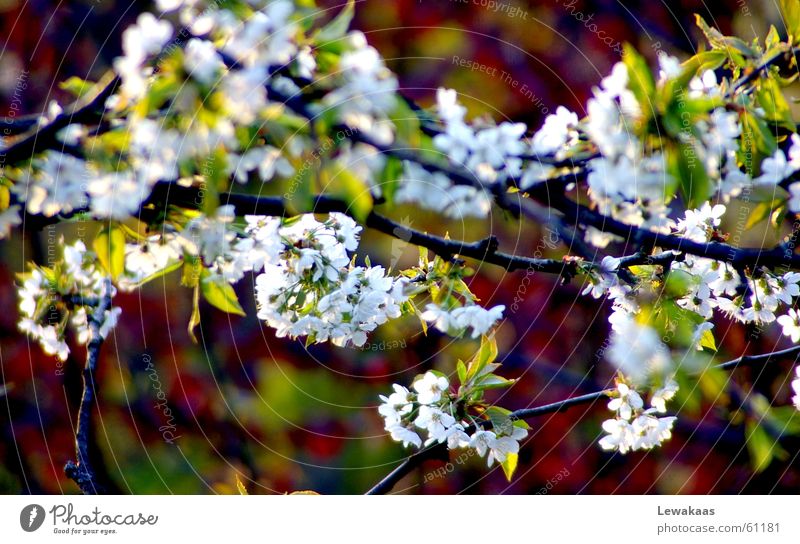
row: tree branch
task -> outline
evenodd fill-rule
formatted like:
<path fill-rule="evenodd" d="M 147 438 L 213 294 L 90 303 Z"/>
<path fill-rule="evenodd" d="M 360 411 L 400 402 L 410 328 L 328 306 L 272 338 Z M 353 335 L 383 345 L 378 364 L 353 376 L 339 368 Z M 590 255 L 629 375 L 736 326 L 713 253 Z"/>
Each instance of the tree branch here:
<path fill-rule="evenodd" d="M 368 495 L 386 494 L 403 478 L 425 461 L 446 455 L 448 445 L 444 442 L 432 445 L 414 454 L 408 458 L 366 493 Z M 521 420 L 565 410 L 574 406 L 592 403 L 609 394 L 610 390 L 603 390 L 533 408 L 514 411 L 508 416 L 513 420 Z M 491 421 L 483 420 L 477 424 L 483 427 L 491 429 Z M 468 433 L 475 430 L 474 425 L 466 429 Z"/>
<path fill-rule="evenodd" d="M 417 452 L 410 456 L 368 491 L 366 495 L 387 494 L 402 479 L 426 461 L 437 458 L 442 458 L 447 455 L 447 443 L 437 443 Z M 513 420 L 525 420 L 535 417 L 562 411 L 574 406 L 592 403 L 599 399 L 609 395 L 613 391 L 606 389 L 536 407 L 517 410 L 508 415 Z M 800 345 L 788 349 L 757 355 L 746 355 L 714 366 L 714 368 L 725 370 L 732 370 L 746 365 L 764 364 L 794 356 L 800 355 Z M 484 428 L 492 428 L 491 420 L 482 420 L 477 424 Z M 465 430 L 468 434 L 474 430 L 476 426 L 471 426 Z"/>
<path fill-rule="evenodd" d="M 492 236 L 473 242 L 460 241 L 433 235 L 401 224 L 374 211 L 369 214 L 364 222 L 364 226 L 404 241 L 410 244 L 427 248 L 444 258 L 459 256 L 468 257 L 502 267 L 510 271 L 525 269 L 561 275 L 566 281 L 572 278 L 578 273 L 576 262 L 551 259 L 533 258 L 509 254 L 498 250 L 499 243 L 496 237 Z M 234 193 L 222 193 L 219 200 L 223 204 L 233 205 L 239 215 L 247 214 L 277 216 L 294 215 L 293 211 L 287 208 L 285 200 L 278 196 L 259 196 Z M 188 205 L 195 201 L 197 192 L 193 189 L 166 184 L 157 188 L 148 200 L 149 203 L 165 204 Z M 318 195 L 313 198 L 313 203 L 309 211 L 313 213 L 325 214 L 334 212 L 353 214 L 346 201 L 325 195 Z"/>
<path fill-rule="evenodd" d="M 627 224 L 602 214 L 570 199 L 564 195 L 553 194 L 548 191 L 532 193 L 532 197 L 539 202 L 562 212 L 567 220 L 586 226 L 591 226 L 623 238 L 629 243 L 640 246 L 645 252 L 657 247 L 729 263 L 737 270 L 762 266 L 770 268 L 785 267 L 800 269 L 800 255 L 789 252 L 779 245 L 769 249 L 757 248 L 741 248 L 718 242 L 697 242 L 678 236 L 660 233 Z"/>
<path fill-rule="evenodd" d="M 120 82 L 117 76 L 108 76 L 101 89 L 87 101 L 80 101 L 64 112 L 55 117 L 50 123 L 43 125 L 31 133 L 23 137 L 5 149 L 0 151 L 0 157 L 3 157 L 5 164 L 10 164 L 29 159 L 37 153 L 48 149 L 63 150 L 69 147 L 57 138 L 57 133 L 67 126 L 74 123 L 89 124 L 99 122 L 104 118 L 106 110 L 105 105 L 106 100 L 114 93 Z M 26 117 L 26 121 L 18 123 L 19 128 L 28 122 Z"/>
<path fill-rule="evenodd" d="M 68 461 L 64 468 L 65 475 L 74 481 L 85 495 L 103 494 L 105 489 L 97 480 L 90 453 L 90 445 L 92 441 L 92 415 L 96 402 L 96 388 L 95 373 L 103 338 L 100 333 L 100 329 L 105 319 L 105 312 L 110 309 L 112 288 L 110 280 L 106 279 L 104 286 L 105 292 L 89 317 L 89 324 L 91 335 L 87 348 L 86 362 L 83 371 L 83 392 L 79 409 L 75 437 L 77 462 Z"/>

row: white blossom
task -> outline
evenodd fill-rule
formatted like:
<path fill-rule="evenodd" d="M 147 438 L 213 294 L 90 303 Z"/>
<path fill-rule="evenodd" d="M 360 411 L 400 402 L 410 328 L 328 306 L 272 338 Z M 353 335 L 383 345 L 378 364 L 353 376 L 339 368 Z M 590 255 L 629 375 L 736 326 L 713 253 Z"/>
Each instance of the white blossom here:
<path fill-rule="evenodd" d="M 417 400 L 420 404 L 427 405 L 438 402 L 442 398 L 442 394 L 447 392 L 449 388 L 449 382 L 444 376 L 440 376 L 428 370 L 423 377 L 415 381 L 412 387 L 417 393 Z"/>
<path fill-rule="evenodd" d="M 547 116 L 543 125 L 534 135 L 532 141 L 532 149 L 535 154 L 551 154 L 568 144 L 575 134 L 575 129 L 578 124 L 578 118 L 576 114 L 561 106 L 556 109 L 556 113 Z"/>
<path fill-rule="evenodd" d="M 212 43 L 206 40 L 192 38 L 186 45 L 184 52 L 184 66 L 187 72 L 200 83 L 207 85 L 213 83 L 220 71 L 225 67 L 221 57 Z"/>
<path fill-rule="evenodd" d="M 462 331 L 472 328 L 472 338 L 477 338 L 487 332 L 501 319 L 505 306 L 500 305 L 487 309 L 475 304 L 458 307 L 449 311 L 435 304 L 428 304 L 421 317 L 426 321 L 434 323 L 435 327 L 442 332 L 447 333 L 454 331 Z"/>
<path fill-rule="evenodd" d="M 701 351 L 703 350 L 702 341 L 704 334 L 708 331 L 713 330 L 714 324 L 706 321 L 700 324 L 696 327 L 692 337 L 692 344 L 696 350 Z"/>
<path fill-rule="evenodd" d="M 172 35 L 173 31 L 172 25 L 168 21 L 158 20 L 150 13 L 142 13 L 138 18 L 136 24 L 129 27 L 123 32 L 122 39 L 123 56 L 117 58 L 114 62 L 114 69 L 122 80 L 121 89 L 124 94 L 133 99 L 141 98 L 146 92 L 146 79 L 153 71 L 144 67 L 145 61 L 150 57 L 160 52 Z"/>
<path fill-rule="evenodd" d="M 8 237 L 12 228 L 21 224 L 22 220 L 20 216 L 20 205 L 12 205 L 0 212 L 0 239 Z"/>
<path fill-rule="evenodd" d="M 782 326 L 782 334 L 792 339 L 793 344 L 800 341 L 800 314 L 794 308 L 790 308 L 786 315 L 782 315 L 777 318 L 777 322 Z"/>
<path fill-rule="evenodd" d="M 795 379 L 791 383 L 791 387 L 795 395 L 792 398 L 794 405 L 800 411 L 800 365 L 795 367 Z"/>
<path fill-rule="evenodd" d="M 666 413 L 666 403 L 672 399 L 679 389 L 677 382 L 673 379 L 669 378 L 664 385 L 653 393 L 650 401 L 651 407 L 659 413 Z"/>
<path fill-rule="evenodd" d="M 676 420 L 675 416 L 660 417 L 653 414 L 666 412 L 666 402 L 673 398 L 678 389 L 677 383 L 670 378 L 665 383 L 663 387 L 654 392 L 651 398 L 651 408 L 644 410 L 642 398 L 624 383 L 618 383 L 617 388 L 618 397 L 614 398 L 609 404 L 609 409 L 616 412 L 615 417 L 604 421 L 602 427 L 607 434 L 598 442 L 602 449 L 609 451 L 618 451 L 622 454 L 632 451 L 652 448 L 660 445 L 671 437 L 671 430 Z"/>
<path fill-rule="evenodd" d="M 387 397 L 382 395 L 380 397 L 382 403 L 379 407 L 378 411 L 384 417 L 387 427 L 399 423 L 401 419 L 412 411 L 413 407 L 410 391 L 401 385 L 393 384 L 394 392 Z"/>
<path fill-rule="evenodd" d="M 437 442 L 441 443 L 448 439 L 447 430 L 453 426 L 456 422 L 455 418 L 449 414 L 436 407 L 424 405 L 420 406 L 418 415 L 414 422 L 417 427 L 427 430 L 429 437 L 424 444 L 427 445 Z"/>
<path fill-rule="evenodd" d="M 69 349 L 64 339 L 66 320 L 55 326 L 48 322 L 57 303 L 64 297 L 74 297 L 78 299 L 95 300 L 116 294 L 116 290 L 112 285 L 110 293 L 106 288 L 106 277 L 95 265 L 97 259 L 95 255 L 90 255 L 82 241 L 77 241 L 73 245 L 63 245 L 61 276 L 56 283 L 49 281 L 42 270 L 34 268 L 27 274 L 18 290 L 19 306 L 21 317 L 18 327 L 39 343 L 45 353 L 65 361 L 69 353 Z M 94 305 L 75 302 L 67 311 L 71 316 L 71 322 L 76 331 L 78 343 L 87 343 L 91 338 L 87 312 L 94 311 Z M 106 310 L 98 332 L 104 338 L 116 325 L 122 309 L 113 307 Z"/>
<path fill-rule="evenodd" d="M 710 239 L 710 235 L 714 228 L 719 226 L 726 209 L 724 205 L 719 204 L 712 206 L 706 201 L 700 209 L 692 210 L 686 210 L 684 218 L 678 221 L 677 228 L 678 232 L 687 238 L 694 241 L 701 242 L 705 242 Z"/>
<path fill-rule="evenodd" d="M 25 182 L 15 185 L 12 190 L 24 201 L 28 212 L 32 214 L 40 214 L 50 217 L 60 213 L 69 213 L 74 210 L 84 208 L 88 203 L 88 198 L 85 191 L 85 185 L 92 175 L 85 161 L 57 151 L 46 151 L 42 157 L 33 161 L 32 175 L 30 172 Z"/>
<path fill-rule="evenodd" d="M 248 173 L 252 171 L 257 171 L 260 179 L 263 182 L 271 181 L 276 174 L 282 177 L 289 177 L 294 173 L 294 169 L 287 159 L 286 159 L 281 150 L 271 146 L 261 146 L 252 148 L 247 151 L 237 160 L 235 156 L 229 158 L 232 166 L 236 181 L 243 183 L 247 182 L 248 178 Z"/>
<path fill-rule="evenodd" d="M 624 383 L 617 384 L 617 392 L 618 396 L 612 399 L 608 404 L 608 409 L 617 412 L 622 419 L 630 420 L 633 413 L 641 409 L 644 404 L 640 395 L 634 390 Z"/>
<path fill-rule="evenodd" d="M 392 439 L 399 442 L 402 442 L 404 447 L 407 447 L 412 444 L 418 448 L 422 446 L 422 441 L 418 434 L 412 429 L 401 424 L 395 424 L 385 428 L 390 434 Z"/>
<path fill-rule="evenodd" d="M 491 209 L 491 196 L 484 190 L 468 185 L 455 185 L 446 174 L 438 172 L 429 172 L 416 163 L 405 161 L 402 177 L 399 181 L 394 200 L 398 203 L 415 203 L 424 208 L 436 211 L 447 217 L 458 219 L 469 217 L 486 217 Z"/>
<path fill-rule="evenodd" d="M 640 324 L 628 317 L 621 320 L 616 324 L 611 336 L 611 343 L 606 356 L 612 364 L 635 383 L 644 383 L 650 376 L 666 373 L 672 366 L 669 352 L 656 331 L 649 326 Z"/>

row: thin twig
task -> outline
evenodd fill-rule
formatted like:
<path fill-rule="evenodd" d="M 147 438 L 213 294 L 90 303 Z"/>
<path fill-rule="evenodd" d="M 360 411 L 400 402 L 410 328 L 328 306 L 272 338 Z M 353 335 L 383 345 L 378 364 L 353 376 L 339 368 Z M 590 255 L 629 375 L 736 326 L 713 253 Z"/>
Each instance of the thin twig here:
<path fill-rule="evenodd" d="M 83 371 L 83 392 L 79 409 L 75 437 L 77 462 L 68 461 L 64 468 L 65 475 L 76 482 L 83 493 L 87 495 L 101 494 L 105 491 L 103 487 L 97 480 L 90 453 L 90 444 L 92 444 L 92 415 L 96 402 L 96 388 L 95 373 L 101 347 L 104 340 L 100 333 L 100 329 L 105 319 L 105 312 L 111 308 L 111 281 L 107 279 L 104 284 L 104 293 L 94 311 L 89 315 L 89 326 L 91 333 L 91 337 L 88 343 L 86 361 Z"/>

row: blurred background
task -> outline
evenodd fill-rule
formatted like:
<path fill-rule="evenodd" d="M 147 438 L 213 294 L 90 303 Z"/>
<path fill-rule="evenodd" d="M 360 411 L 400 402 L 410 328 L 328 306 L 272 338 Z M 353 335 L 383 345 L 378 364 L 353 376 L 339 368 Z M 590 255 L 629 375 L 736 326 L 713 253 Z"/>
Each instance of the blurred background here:
<path fill-rule="evenodd" d="M 364 493 L 404 457 L 405 451 L 385 435 L 376 410 L 377 396 L 431 368 L 452 372 L 457 358 L 470 359 L 478 344 L 420 332 L 413 318 L 382 326 L 364 349 L 343 349 L 278 339 L 256 319 L 251 276 L 236 286 L 248 318 L 229 316 L 203 305 L 197 345 L 187 335 L 191 294 L 170 275 L 139 292 L 121 295 L 114 301 L 124 309 L 121 324 L 104 347 L 99 370 L 100 407 L 95 430 L 104 465 L 99 469 L 112 491 L 127 493 L 234 493 L 237 473 L 251 493 L 280 493 L 309 489 L 322 493 Z M 397 74 L 405 95 L 429 106 L 439 85 L 458 89 L 473 114 L 523 121 L 534 127 L 560 104 L 581 114 L 588 95 L 619 58 L 622 43 L 634 43 L 653 62 L 660 49 L 685 58 L 701 40 L 692 15 L 697 12 L 723 31 L 751 40 L 779 19 L 773 2 L 748 0 L 635 2 L 560 0 L 365 0 L 358 2 L 356 23 Z M 662 449 L 622 457 L 602 452 L 596 442 L 608 413 L 603 402 L 536 419 L 520 453 L 520 469 L 510 485 L 497 467 L 489 471 L 478 457 L 452 457 L 454 471 L 436 472 L 442 463 L 430 462 L 395 488 L 413 493 L 707 493 L 796 492 L 800 483 L 796 437 L 783 442 L 788 455 L 754 474 L 742 425 L 729 423 L 722 408 L 705 402 L 681 408 L 675 437 Z M 73 428 L 81 387 L 82 347 L 62 366 L 18 333 L 14 281 L 26 261 L 40 259 L 64 232 L 93 237 L 95 228 L 60 227 L 17 235 L 0 246 L 0 363 L 7 394 L 0 401 L 0 491 L 4 493 L 75 493 L 78 488 L 63 476 L 63 464 L 74 457 Z M 581 282 L 561 287 L 553 276 L 510 273 L 473 263 L 478 271 L 469 284 L 485 305 L 506 304 L 506 318 L 497 334 L 504 375 L 521 379 L 501 400 L 509 409 L 533 406 L 604 388 L 612 374 L 601 353 L 608 334 L 607 306 L 580 294 Z M 121 32 L 150 2 L 0 0 L 0 115 L 41 112 L 50 99 L 67 100 L 54 83 L 72 76 L 99 78 L 119 52 Z M 490 223 L 444 224 L 435 216 L 399 208 L 396 217 L 417 228 L 473 241 L 491 231 L 501 237 L 502 249 L 522 254 L 560 257 L 566 251 L 551 231 L 497 215 Z M 717 321 L 716 336 L 723 349 L 718 360 L 776 349 L 782 341 L 774 332 L 763 334 Z M 732 380 L 779 403 L 787 403 L 787 361 L 761 371 L 737 370 Z M 369 231 L 359 251 L 386 265 L 413 263 L 417 249 Z"/>

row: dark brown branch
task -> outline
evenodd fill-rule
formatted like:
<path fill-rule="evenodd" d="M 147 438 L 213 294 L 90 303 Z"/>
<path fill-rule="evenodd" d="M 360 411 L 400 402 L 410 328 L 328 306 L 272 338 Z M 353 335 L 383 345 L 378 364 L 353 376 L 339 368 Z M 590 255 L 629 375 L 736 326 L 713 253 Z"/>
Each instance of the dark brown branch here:
<path fill-rule="evenodd" d="M 427 248 L 445 258 L 460 256 L 467 257 L 500 266 L 510 271 L 523 269 L 556 274 L 568 280 L 577 275 L 577 267 L 574 262 L 518 256 L 498 251 L 498 239 L 492 236 L 473 242 L 454 240 L 432 235 L 403 225 L 387 217 L 372 211 L 365 220 L 365 226 L 404 241 L 410 244 Z M 289 215 L 282 197 L 268 197 L 226 193 L 221 196 L 221 203 L 234 205 L 238 214 L 254 214 L 280 216 Z M 347 203 L 338 199 L 320 195 L 315 198 L 311 211 L 318 213 L 340 212 L 346 214 L 350 212 Z"/>
<path fill-rule="evenodd" d="M 783 360 L 791 356 L 795 356 L 800 355 L 800 345 L 782 350 L 758 355 L 744 355 L 738 358 L 716 365 L 716 368 L 727 370 L 733 369 L 745 366 L 750 366 L 760 364 L 766 364 L 773 361 Z"/>
<path fill-rule="evenodd" d="M 675 235 L 660 233 L 647 229 L 629 225 L 600 213 L 574 201 L 563 195 L 555 194 L 549 191 L 542 191 L 531 194 L 537 201 L 562 212 L 567 220 L 574 223 L 597 228 L 605 232 L 622 237 L 630 244 L 640 247 L 645 252 L 657 247 L 667 250 L 674 250 L 693 255 L 729 263 L 737 270 L 753 269 L 759 266 L 770 268 L 787 267 L 800 270 L 800 255 L 789 252 L 779 245 L 769 249 L 755 248 L 741 248 L 718 242 L 697 242 Z"/>
<path fill-rule="evenodd" d="M 100 90 L 87 101 L 81 101 L 68 110 L 60 114 L 49 123 L 40 127 L 31 133 L 22 137 L 7 148 L 0 151 L 0 156 L 5 164 L 9 165 L 32 158 L 36 154 L 47 149 L 62 150 L 69 150 L 67 146 L 57 138 L 58 132 L 69 125 L 74 123 L 87 124 L 97 123 L 103 119 L 106 110 L 105 105 L 106 100 L 114 93 L 120 82 L 119 77 L 109 77 Z"/>
<path fill-rule="evenodd" d="M 105 489 L 98 481 L 90 454 L 90 446 L 92 442 L 92 416 L 96 403 L 97 392 L 96 388 L 95 373 L 101 347 L 104 340 L 100 333 L 100 329 L 105 319 L 105 312 L 111 308 L 111 285 L 110 280 L 106 280 L 104 287 L 105 291 L 94 311 L 89 314 L 89 324 L 91 335 L 87 348 L 86 362 L 83 371 L 83 391 L 78 414 L 75 436 L 77 462 L 68 461 L 64 468 L 65 475 L 74 481 L 85 495 L 103 494 Z"/>

